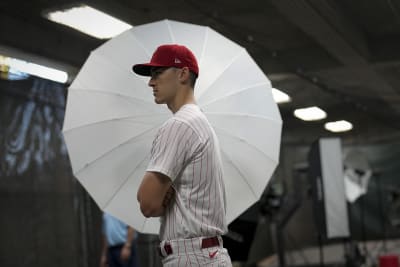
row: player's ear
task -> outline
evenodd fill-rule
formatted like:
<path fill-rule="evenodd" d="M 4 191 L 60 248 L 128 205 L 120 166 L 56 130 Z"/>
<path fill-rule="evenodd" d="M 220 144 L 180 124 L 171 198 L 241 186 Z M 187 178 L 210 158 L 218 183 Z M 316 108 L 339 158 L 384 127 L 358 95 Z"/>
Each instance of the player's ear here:
<path fill-rule="evenodd" d="M 189 80 L 190 76 L 190 71 L 188 67 L 184 67 L 180 69 L 179 78 L 182 82 L 185 82 Z"/>

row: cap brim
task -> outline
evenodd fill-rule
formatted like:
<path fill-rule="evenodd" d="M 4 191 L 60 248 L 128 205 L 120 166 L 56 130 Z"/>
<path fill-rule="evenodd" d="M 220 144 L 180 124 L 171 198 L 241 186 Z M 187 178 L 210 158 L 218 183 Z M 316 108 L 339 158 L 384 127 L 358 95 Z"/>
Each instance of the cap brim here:
<path fill-rule="evenodd" d="M 150 66 L 147 64 L 137 64 L 132 67 L 133 72 L 134 72 L 139 75 L 146 76 L 150 76 L 150 72 L 151 66 Z"/>
<path fill-rule="evenodd" d="M 151 68 L 154 67 L 162 67 L 164 66 L 152 63 L 145 63 L 143 64 L 137 64 L 133 65 L 132 69 L 136 74 L 144 76 L 151 76 Z"/>

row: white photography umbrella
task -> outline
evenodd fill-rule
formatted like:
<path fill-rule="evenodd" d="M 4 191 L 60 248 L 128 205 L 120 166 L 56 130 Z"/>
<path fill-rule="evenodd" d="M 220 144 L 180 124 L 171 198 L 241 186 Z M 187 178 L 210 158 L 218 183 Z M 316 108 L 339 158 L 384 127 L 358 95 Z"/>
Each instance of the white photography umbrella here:
<path fill-rule="evenodd" d="M 372 175 L 372 171 L 369 163 L 367 158 L 365 154 L 358 150 L 350 150 L 347 154 L 344 160 L 344 176 L 346 197 L 349 202 L 353 203 L 361 196 L 367 193 L 369 181 Z"/>
<path fill-rule="evenodd" d="M 70 156 L 73 173 L 97 203 L 101 209 L 113 215 L 142 232 L 157 233 L 159 228 L 159 220 L 155 218 L 147 219 L 141 214 L 136 197 L 136 193 L 148 163 L 152 141 L 160 125 L 172 115 L 165 105 L 155 105 L 151 89 L 147 84 L 149 78 L 136 75 L 132 71 L 132 65 L 149 61 L 153 52 L 161 44 L 176 43 L 184 45 L 191 49 L 198 60 L 200 72 L 195 91 L 197 102 L 213 126 L 220 140 L 227 197 L 227 221 L 231 222 L 251 205 L 258 200 L 278 163 L 282 121 L 277 107 L 272 96 L 270 82 L 246 51 L 246 50 L 208 27 L 167 20 L 137 26 L 108 41 L 92 52 L 69 89 L 63 132 Z"/>

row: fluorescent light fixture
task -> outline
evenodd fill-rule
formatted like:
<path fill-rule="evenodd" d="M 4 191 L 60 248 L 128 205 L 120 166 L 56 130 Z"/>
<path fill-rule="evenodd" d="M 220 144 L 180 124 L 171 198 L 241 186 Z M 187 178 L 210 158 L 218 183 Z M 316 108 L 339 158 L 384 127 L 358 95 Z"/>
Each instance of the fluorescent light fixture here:
<path fill-rule="evenodd" d="M 281 103 L 286 103 L 291 101 L 291 98 L 285 93 L 275 88 L 272 88 L 272 94 L 274 99 L 276 103 L 280 104 Z"/>
<path fill-rule="evenodd" d="M 101 39 L 106 39 L 111 38 L 131 28 L 132 26 L 105 13 L 86 5 L 80 5 L 72 8 L 60 11 L 49 12 L 46 16 L 49 20 L 71 27 L 84 33 L 95 37 Z"/>
<path fill-rule="evenodd" d="M 66 83 L 68 79 L 68 75 L 66 72 L 55 69 L 40 65 L 13 58 L 7 57 L 0 57 L 0 65 L 8 66 L 10 73 L 14 73 L 19 72 L 25 73 L 43 78 L 51 80 L 62 83 Z"/>
<path fill-rule="evenodd" d="M 326 118 L 326 112 L 319 108 L 315 106 L 314 106 L 306 108 L 298 109 L 297 108 L 294 112 L 294 115 L 298 118 L 305 121 L 311 121 L 320 120 Z"/>
<path fill-rule="evenodd" d="M 325 129 L 332 132 L 342 132 L 351 130 L 353 127 L 353 125 L 349 122 L 345 120 L 339 120 L 341 121 L 329 122 L 325 123 Z"/>

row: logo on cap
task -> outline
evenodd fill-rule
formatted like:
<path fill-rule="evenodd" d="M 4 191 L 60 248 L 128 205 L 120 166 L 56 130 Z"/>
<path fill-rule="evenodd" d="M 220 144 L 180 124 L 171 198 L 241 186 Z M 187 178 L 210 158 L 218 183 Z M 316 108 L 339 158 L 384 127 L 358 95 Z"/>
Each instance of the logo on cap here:
<path fill-rule="evenodd" d="M 183 63 L 177 58 L 175 58 L 174 63 L 178 64 Z"/>

